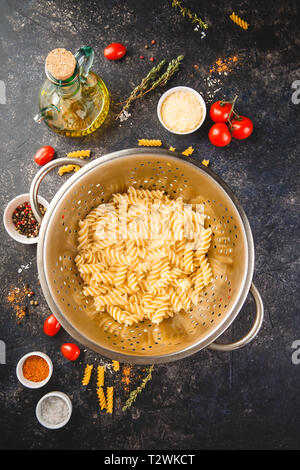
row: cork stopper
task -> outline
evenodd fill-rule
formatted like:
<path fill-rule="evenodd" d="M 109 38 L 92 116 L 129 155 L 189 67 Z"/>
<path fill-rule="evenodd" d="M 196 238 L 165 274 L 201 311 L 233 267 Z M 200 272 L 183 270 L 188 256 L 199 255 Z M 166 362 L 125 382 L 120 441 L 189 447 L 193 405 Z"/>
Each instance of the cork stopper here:
<path fill-rule="evenodd" d="M 48 55 L 46 59 L 46 68 L 50 74 L 58 80 L 65 81 L 73 75 L 76 65 L 76 61 L 74 55 L 69 51 L 63 48 L 56 48 L 51 51 Z"/>

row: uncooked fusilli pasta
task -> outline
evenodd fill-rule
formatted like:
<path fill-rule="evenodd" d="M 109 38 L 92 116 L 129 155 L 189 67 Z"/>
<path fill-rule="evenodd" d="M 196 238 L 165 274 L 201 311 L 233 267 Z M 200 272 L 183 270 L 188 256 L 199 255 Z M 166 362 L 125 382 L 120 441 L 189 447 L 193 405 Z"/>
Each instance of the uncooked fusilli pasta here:
<path fill-rule="evenodd" d="M 106 400 L 106 405 L 107 413 L 110 413 L 110 415 L 113 411 L 113 401 L 114 387 L 110 386 L 112 387 L 107 387 Z"/>
<path fill-rule="evenodd" d="M 97 369 L 97 386 L 98 388 L 104 386 L 104 377 L 105 371 L 103 366 L 98 366 Z"/>
<path fill-rule="evenodd" d="M 68 173 L 73 171 L 75 172 L 79 170 L 81 166 L 75 165 L 69 164 L 71 165 L 65 165 L 60 167 L 58 171 L 58 173 L 61 177 L 64 173 Z"/>
<path fill-rule="evenodd" d="M 130 325 L 145 320 L 158 324 L 182 310 L 186 311 L 200 302 L 201 291 L 212 281 L 212 273 L 207 256 L 212 236 L 212 229 L 205 226 L 204 206 L 200 204 L 184 205 L 182 197 L 172 200 L 160 190 L 137 189 L 130 186 L 127 193 L 115 193 L 108 204 L 102 204 L 90 212 L 85 219 L 79 222 L 78 239 L 78 253 L 75 260 L 79 273 L 84 283 L 82 290 L 83 295 L 92 297 L 95 309 L 100 314 L 107 313 L 119 324 Z M 105 383 L 99 376 L 102 370 L 98 366 L 98 387 Z"/>
<path fill-rule="evenodd" d="M 84 374 L 82 381 L 82 385 L 87 386 L 89 384 L 91 376 L 92 368 L 93 370 L 93 365 L 91 365 L 87 364 L 85 369 Z"/>
<path fill-rule="evenodd" d="M 77 150 L 79 151 L 75 151 L 67 153 L 67 157 L 72 158 L 81 158 L 81 159 L 85 158 L 90 157 L 91 150 Z"/>
<path fill-rule="evenodd" d="M 102 387 L 98 387 L 100 388 L 97 388 L 97 394 L 99 402 L 99 403 L 101 410 L 105 409 L 107 407 L 105 395 Z"/>
<path fill-rule="evenodd" d="M 162 145 L 162 141 L 158 139 L 139 139 L 138 141 L 138 145 L 141 146 L 160 146 Z"/>
<path fill-rule="evenodd" d="M 113 367 L 114 371 L 119 371 L 120 367 L 120 363 L 118 361 L 114 360 L 112 360 Z"/>
<path fill-rule="evenodd" d="M 247 30 L 249 26 L 249 24 L 233 12 L 230 16 L 230 19 L 239 26 L 243 29 Z"/>

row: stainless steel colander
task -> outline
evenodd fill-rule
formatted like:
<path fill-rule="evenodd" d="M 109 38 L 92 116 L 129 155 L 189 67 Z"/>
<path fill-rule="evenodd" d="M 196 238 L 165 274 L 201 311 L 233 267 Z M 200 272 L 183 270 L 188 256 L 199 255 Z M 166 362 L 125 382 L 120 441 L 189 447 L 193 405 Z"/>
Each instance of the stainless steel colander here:
<path fill-rule="evenodd" d="M 31 184 L 31 203 L 36 217 L 41 220 L 37 202 L 38 189 L 45 175 L 55 167 L 73 162 L 83 167 L 72 176 L 55 195 L 42 221 L 39 237 L 37 255 L 39 276 L 43 292 L 52 312 L 71 336 L 91 349 L 105 356 L 124 362 L 145 364 L 171 361 L 188 356 L 205 347 L 226 351 L 236 349 L 248 343 L 259 331 L 263 318 L 263 304 L 260 296 L 252 281 L 254 262 L 254 247 L 250 226 L 241 206 L 226 184 L 211 171 L 196 162 L 166 150 L 138 148 L 118 151 L 99 158 L 89 163 L 76 159 L 67 158 L 54 160 L 40 170 Z M 157 326 L 146 321 L 133 326 L 121 326 L 107 314 L 95 312 L 92 299 L 82 295 L 82 281 L 74 263 L 77 247 L 78 221 L 86 216 L 91 209 L 108 200 L 114 192 L 126 192 L 129 187 L 164 190 L 172 199 L 181 195 L 186 203 L 204 203 L 207 222 L 212 228 L 213 234 L 211 246 L 208 254 L 213 273 L 213 283 L 206 287 L 198 306 L 167 319 Z M 225 345 L 213 343 L 230 325 L 239 312 L 250 290 L 256 302 L 256 318 L 248 334 L 237 342 Z"/>

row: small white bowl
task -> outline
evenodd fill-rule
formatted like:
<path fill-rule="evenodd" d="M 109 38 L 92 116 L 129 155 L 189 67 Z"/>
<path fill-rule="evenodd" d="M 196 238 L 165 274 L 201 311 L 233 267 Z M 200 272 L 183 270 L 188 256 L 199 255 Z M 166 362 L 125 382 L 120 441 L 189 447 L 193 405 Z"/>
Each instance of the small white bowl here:
<path fill-rule="evenodd" d="M 36 416 L 40 424 L 45 427 L 49 429 L 57 429 L 61 428 L 67 424 L 72 414 L 72 403 L 70 399 L 65 393 L 59 391 L 55 391 L 47 394 L 42 397 L 37 404 L 36 409 Z M 42 415 L 41 410 L 43 401 L 50 397 L 58 397 L 62 399 L 66 404 L 68 408 L 68 415 L 66 419 L 58 424 L 54 425 L 47 423 L 42 417 Z"/>
<path fill-rule="evenodd" d="M 157 114 L 160 122 L 165 129 L 174 134 L 181 135 L 185 135 L 190 134 L 196 131 L 200 128 L 204 121 L 206 116 L 206 105 L 204 100 L 202 96 L 195 90 L 189 87 L 183 86 L 178 86 L 170 89 L 165 92 L 161 97 L 158 103 L 157 108 Z M 185 132 L 179 132 L 173 131 L 167 127 L 164 123 L 162 119 L 161 112 L 161 108 L 164 101 L 169 95 L 175 92 L 176 91 L 184 91 L 189 92 L 196 96 L 201 106 L 202 106 L 203 112 L 202 120 L 200 122 L 197 127 L 196 127 L 192 130 Z"/>
<path fill-rule="evenodd" d="M 17 207 L 25 202 L 30 202 L 30 194 L 21 194 L 10 201 L 6 207 L 3 216 L 3 220 L 6 230 L 11 237 L 15 240 L 21 243 L 26 244 L 32 244 L 37 243 L 39 237 L 29 238 L 24 235 L 20 234 L 16 229 L 14 224 L 12 220 L 13 212 Z M 44 207 L 49 208 L 49 203 L 42 197 L 38 195 L 38 202 L 42 204 Z"/>
<path fill-rule="evenodd" d="M 53 372 L 53 365 L 51 359 L 47 355 L 43 353 L 38 351 L 34 351 L 27 354 L 20 359 L 17 365 L 16 370 L 16 374 L 18 379 L 25 387 L 33 389 L 37 389 L 42 387 L 47 384 L 51 377 Z M 49 368 L 49 373 L 47 377 L 47 378 L 42 381 L 38 382 L 34 382 L 29 380 L 24 377 L 23 372 L 23 365 L 26 359 L 31 356 L 39 356 L 46 360 L 48 364 Z"/>

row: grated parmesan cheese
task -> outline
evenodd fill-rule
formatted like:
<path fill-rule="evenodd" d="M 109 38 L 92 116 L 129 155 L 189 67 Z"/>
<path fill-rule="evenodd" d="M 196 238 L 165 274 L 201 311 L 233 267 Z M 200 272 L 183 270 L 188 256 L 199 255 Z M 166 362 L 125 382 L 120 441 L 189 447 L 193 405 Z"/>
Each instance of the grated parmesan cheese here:
<path fill-rule="evenodd" d="M 163 102 L 161 108 L 161 118 L 167 128 L 172 131 L 182 133 L 191 131 L 199 125 L 203 116 L 203 108 L 196 96 L 192 93 L 184 91 L 175 91 L 167 96 Z"/>

